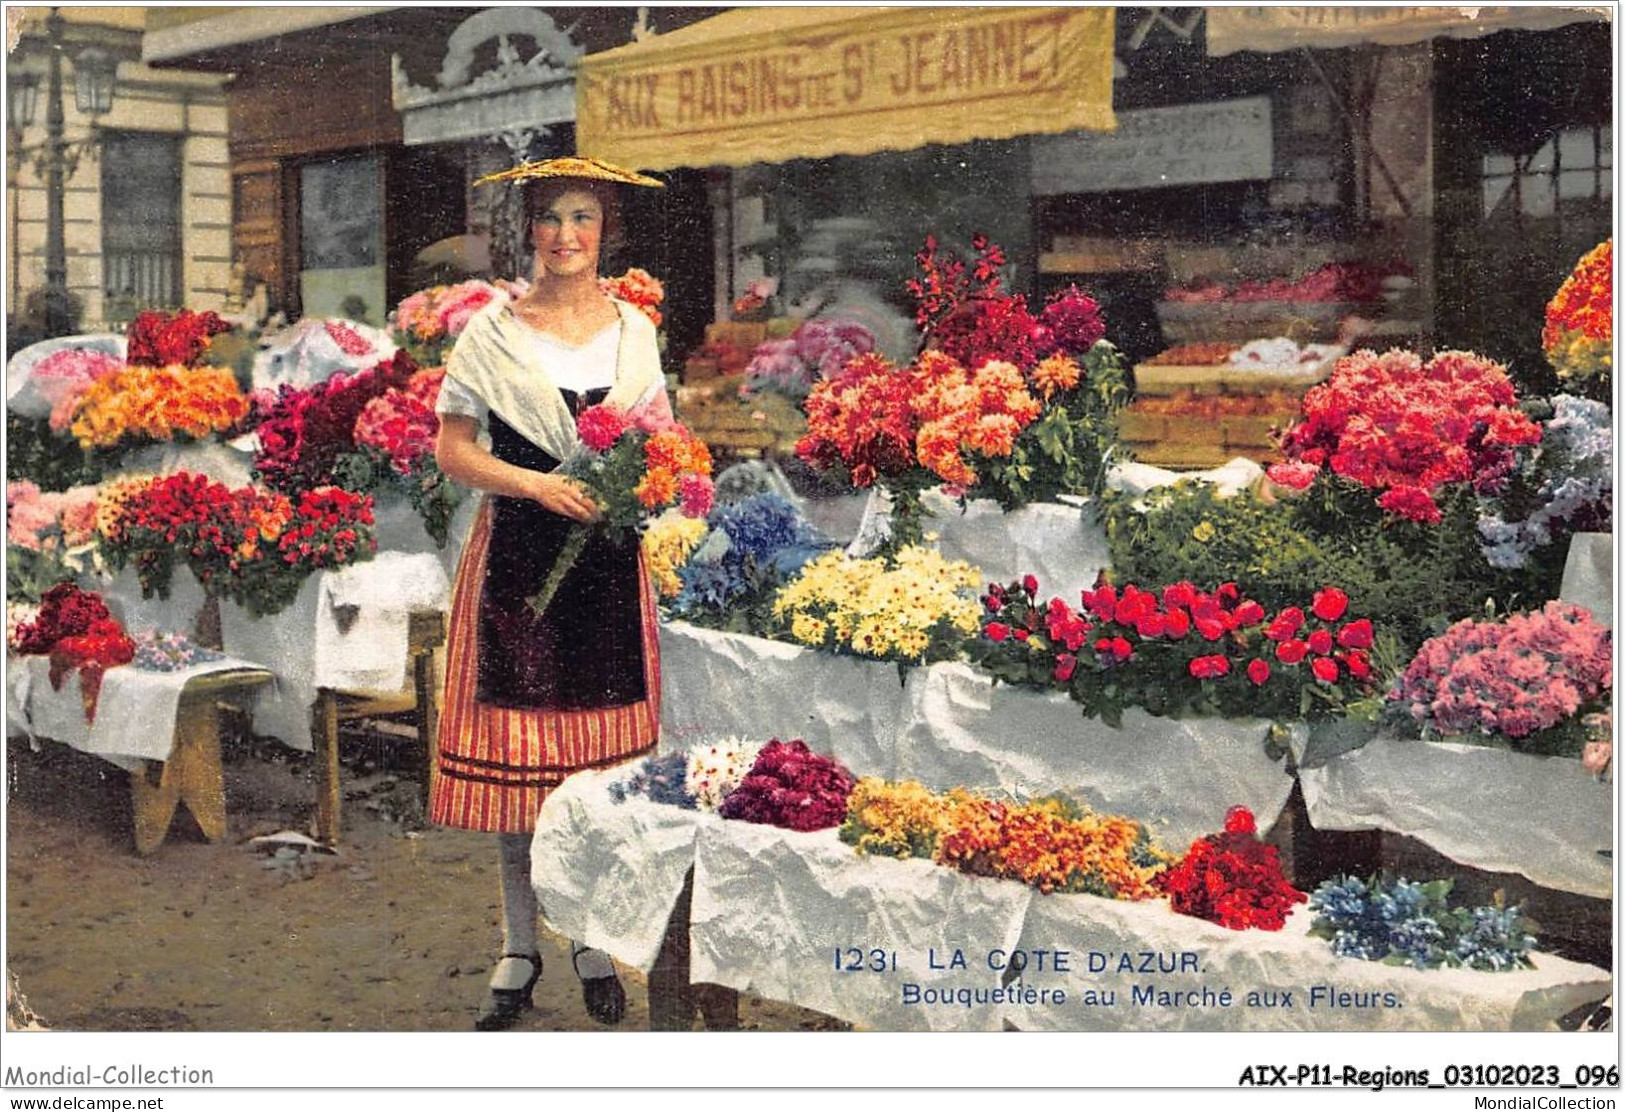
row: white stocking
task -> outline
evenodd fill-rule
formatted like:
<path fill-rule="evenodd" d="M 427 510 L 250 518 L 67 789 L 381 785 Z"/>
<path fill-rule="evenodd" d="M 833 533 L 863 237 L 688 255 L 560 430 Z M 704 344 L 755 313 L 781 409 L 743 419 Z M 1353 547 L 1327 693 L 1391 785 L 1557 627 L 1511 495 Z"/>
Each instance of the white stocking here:
<path fill-rule="evenodd" d="M 537 934 L 538 906 L 530 875 L 530 854 L 531 836 L 527 834 L 499 834 L 498 839 L 503 912 L 503 952 L 510 954 L 532 954 L 538 951 Z M 490 986 L 497 989 L 520 989 L 529 979 L 534 969 L 529 961 L 504 957 L 493 971 Z"/>

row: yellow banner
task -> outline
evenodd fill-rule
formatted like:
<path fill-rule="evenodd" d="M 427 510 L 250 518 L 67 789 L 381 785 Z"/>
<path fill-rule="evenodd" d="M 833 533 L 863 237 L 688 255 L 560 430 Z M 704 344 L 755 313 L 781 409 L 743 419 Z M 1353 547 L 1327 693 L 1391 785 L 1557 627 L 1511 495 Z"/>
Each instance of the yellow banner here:
<path fill-rule="evenodd" d="M 730 11 L 665 36 L 583 58 L 577 69 L 577 151 L 643 170 L 769 162 L 1076 130 L 1109 130 L 1115 126 L 1111 108 L 1114 13 L 1110 8 L 749 8 Z"/>
<path fill-rule="evenodd" d="M 1508 29 L 1546 30 L 1577 22 L 1608 19 L 1609 10 L 1597 6 L 1587 8 L 1534 4 L 1516 7 L 1213 7 L 1207 9 L 1208 54 L 1217 56 L 1245 50 L 1269 52 L 1301 48 L 1334 48 L 1364 43 L 1406 45 L 1437 37 L 1470 38 Z"/>

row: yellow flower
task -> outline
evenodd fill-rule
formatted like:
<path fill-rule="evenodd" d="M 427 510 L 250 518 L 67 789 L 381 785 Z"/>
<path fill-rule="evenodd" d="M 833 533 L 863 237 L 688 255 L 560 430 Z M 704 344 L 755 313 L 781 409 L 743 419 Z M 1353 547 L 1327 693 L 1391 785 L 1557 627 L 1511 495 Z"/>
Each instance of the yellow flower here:
<path fill-rule="evenodd" d="M 1216 529 L 1209 521 L 1203 520 L 1194 527 L 1191 532 L 1194 539 L 1204 544 L 1212 540 L 1216 535 Z"/>
<path fill-rule="evenodd" d="M 685 564 L 708 530 L 703 520 L 690 518 L 677 513 L 668 513 L 655 520 L 641 540 L 645 561 L 660 597 L 673 597 L 681 591 L 682 583 L 677 570 Z"/>
<path fill-rule="evenodd" d="M 796 614 L 792 621 L 791 628 L 793 636 L 803 643 L 814 646 L 821 646 L 825 641 L 829 628 L 826 622 L 805 614 Z"/>

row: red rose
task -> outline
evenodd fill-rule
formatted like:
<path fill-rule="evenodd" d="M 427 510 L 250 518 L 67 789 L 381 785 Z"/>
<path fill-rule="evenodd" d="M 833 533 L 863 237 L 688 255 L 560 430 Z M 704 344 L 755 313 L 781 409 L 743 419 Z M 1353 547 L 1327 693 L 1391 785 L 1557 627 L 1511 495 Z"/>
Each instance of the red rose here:
<path fill-rule="evenodd" d="M 1308 645 L 1302 640 L 1293 639 L 1281 642 L 1277 647 L 1276 652 L 1277 659 L 1286 664 L 1295 665 L 1303 660 L 1308 650 Z"/>
<path fill-rule="evenodd" d="M 1255 817 L 1249 809 L 1242 806 L 1237 806 L 1229 809 L 1226 814 L 1224 822 L 1224 832 L 1234 834 L 1251 834 L 1256 833 L 1256 824 Z"/>
<path fill-rule="evenodd" d="M 1174 609 L 1167 612 L 1163 617 L 1164 635 L 1172 639 L 1182 638 L 1190 632 L 1191 622 L 1189 615 L 1183 610 Z"/>
<path fill-rule="evenodd" d="M 1341 661 L 1355 679 L 1364 680 L 1372 676 L 1368 656 L 1362 651 L 1354 651 L 1337 658 Z"/>
<path fill-rule="evenodd" d="M 996 642 L 1002 642 L 1008 637 L 1011 631 L 1009 626 L 1003 623 L 997 622 L 991 622 L 985 628 L 985 632 L 990 638 Z"/>
<path fill-rule="evenodd" d="M 1140 617 L 1136 623 L 1137 632 L 1142 639 L 1147 639 L 1159 637 L 1165 632 L 1166 624 L 1164 616 L 1157 613 L 1152 613 Z"/>
<path fill-rule="evenodd" d="M 1077 660 L 1073 654 L 1059 654 L 1056 659 L 1057 663 L 1054 672 L 1054 678 L 1059 682 L 1065 683 L 1069 681 L 1075 671 Z"/>
<path fill-rule="evenodd" d="M 1308 644 L 1311 651 L 1316 654 L 1322 656 L 1330 655 L 1333 649 L 1333 638 L 1329 631 L 1322 629 L 1312 632 L 1308 639 Z"/>
<path fill-rule="evenodd" d="M 1029 631 L 1023 628 L 1016 628 L 1013 633 L 1014 637 L 1019 641 L 1025 642 L 1029 639 L 1030 635 Z"/>
<path fill-rule="evenodd" d="M 1248 627 L 1264 622 L 1266 613 L 1260 604 L 1252 600 L 1245 600 L 1234 609 L 1234 616 L 1237 626 Z"/>
<path fill-rule="evenodd" d="M 1197 597 L 1197 592 L 1193 584 L 1185 580 L 1165 588 L 1162 595 L 1162 604 L 1167 608 L 1181 607 L 1188 608 L 1194 603 Z"/>
<path fill-rule="evenodd" d="M 1192 676 L 1199 679 L 1212 679 L 1221 677 L 1228 674 L 1230 670 L 1230 663 L 1227 657 L 1216 654 L 1194 658 L 1189 665 L 1189 671 Z"/>
<path fill-rule="evenodd" d="M 1316 593 L 1313 600 L 1312 608 L 1315 615 L 1324 621 L 1333 622 L 1341 618 L 1347 610 L 1349 601 L 1346 593 L 1336 587 L 1326 587 Z"/>
<path fill-rule="evenodd" d="M 1337 641 L 1341 647 L 1351 649 L 1367 649 L 1373 645 L 1373 633 L 1372 624 L 1369 619 L 1362 618 L 1347 624 L 1338 632 Z"/>
<path fill-rule="evenodd" d="M 1202 637 L 1209 641 L 1216 641 L 1223 637 L 1226 630 L 1222 620 L 1198 617 L 1193 624 Z"/>
<path fill-rule="evenodd" d="M 1023 587 L 1025 592 L 1030 596 L 1035 596 L 1038 590 L 1039 584 L 1035 576 L 1028 574 L 1023 578 Z"/>
<path fill-rule="evenodd" d="M 1265 636 L 1272 640 L 1284 642 L 1294 637 L 1303 624 L 1305 619 L 1302 610 L 1296 607 L 1287 607 L 1281 611 L 1266 629 Z"/>
<path fill-rule="evenodd" d="M 1324 683 L 1335 683 L 1338 677 L 1338 666 L 1334 660 L 1325 657 L 1315 659 L 1312 663 L 1311 668 L 1316 679 Z"/>
<path fill-rule="evenodd" d="M 1267 661 L 1259 658 L 1250 662 L 1247 671 L 1250 681 L 1255 685 L 1261 685 L 1267 681 L 1271 674 L 1271 669 Z"/>

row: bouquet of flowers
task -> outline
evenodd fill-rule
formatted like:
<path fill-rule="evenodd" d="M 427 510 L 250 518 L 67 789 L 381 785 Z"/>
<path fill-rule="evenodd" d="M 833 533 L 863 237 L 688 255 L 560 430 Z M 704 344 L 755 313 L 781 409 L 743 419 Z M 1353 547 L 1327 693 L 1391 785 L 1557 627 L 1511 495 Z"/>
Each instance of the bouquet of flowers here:
<path fill-rule="evenodd" d="M 1143 900 L 1159 896 L 1156 879 L 1169 862 L 1166 854 L 1156 846 L 1142 824 L 1127 818 L 1083 811 L 1061 798 L 1048 798 L 1021 805 L 984 799 L 955 809 L 955 827 L 939 838 L 934 859 L 971 875 L 1017 880 L 1045 892 L 1085 893 L 1112 899 Z"/>
<path fill-rule="evenodd" d="M 892 567 L 881 559 L 854 560 L 843 552 L 832 552 L 807 563 L 800 575 L 780 590 L 773 604 L 773 616 L 797 643 L 908 665 L 957 658 L 966 638 L 976 631 L 977 607 L 969 592 L 981 581 L 978 571 L 963 561 L 948 561 L 932 548 L 911 547 L 900 550 Z"/>
<path fill-rule="evenodd" d="M 646 315 L 657 329 L 663 324 L 663 316 L 659 308 L 666 296 L 663 283 L 641 268 L 631 268 L 620 276 L 600 278 L 599 282 L 600 288 L 611 297 L 628 303 Z"/>
<path fill-rule="evenodd" d="M 672 611 L 683 619 L 704 625 L 766 635 L 773 628 L 772 607 L 779 588 L 831 545 L 779 494 L 764 492 L 715 507 L 707 519 L 710 531 L 706 541 L 691 553 L 691 561 L 674 573 L 680 586 L 672 605 Z"/>
<path fill-rule="evenodd" d="M 234 489 L 188 472 L 151 480 L 120 495 L 102 525 L 104 550 L 115 568 L 134 562 L 145 595 L 166 594 L 177 562 L 187 564 L 208 592 L 232 599 L 258 617 L 277 612 L 294 600 L 305 578 L 317 570 L 340 567 L 370 557 L 375 547 L 371 498 L 328 486 L 304 491 L 295 499 L 250 487 Z"/>
<path fill-rule="evenodd" d="M 1612 239 L 1599 245 L 1583 257 L 1547 307 L 1542 337 L 1542 345 L 1548 360 L 1562 379 L 1591 396 L 1604 400 L 1611 397 L 1612 318 Z"/>
<path fill-rule="evenodd" d="M 651 521 L 641 540 L 643 557 L 659 597 L 664 601 L 675 597 L 684 589 L 680 572 L 709 530 L 706 521 L 688 517 L 679 510 L 667 510 Z"/>
<path fill-rule="evenodd" d="M 622 538 L 639 530 L 650 516 L 676 503 L 686 517 L 703 518 L 712 508 L 711 457 L 706 445 L 686 428 L 648 403 L 627 412 L 602 403 L 582 411 L 576 423 L 583 450 L 566 462 L 560 471 L 584 484 L 599 507 L 600 517 L 594 523 L 574 525 L 547 580 L 526 602 L 536 615 L 543 614 L 572 566 L 580 557 L 593 530 L 600 529 Z"/>
<path fill-rule="evenodd" d="M 629 796 L 642 795 L 654 802 L 678 807 L 687 810 L 696 810 L 698 805 L 694 796 L 687 790 L 686 779 L 689 762 L 688 754 L 681 752 L 670 752 L 646 758 L 628 779 L 611 783 L 608 790 L 613 802 L 624 803 Z"/>
<path fill-rule="evenodd" d="M 254 466 L 257 478 L 285 494 L 334 482 L 339 457 L 356 452 L 356 424 L 370 403 L 392 391 L 404 391 L 418 371 L 416 363 L 402 350 L 389 360 L 357 374 L 339 373 L 305 390 L 285 384 L 261 406 L 257 428 L 259 447 Z"/>
<path fill-rule="evenodd" d="M 198 313 L 186 308 L 176 312 L 144 311 L 138 314 L 126 328 L 126 361 L 129 365 L 150 367 L 195 366 L 207 350 L 214 335 L 230 331 L 231 325 L 211 311 Z"/>
<path fill-rule="evenodd" d="M 832 318 L 811 320 L 801 325 L 790 338 L 767 341 L 757 346 L 745 371 L 745 381 L 740 388 L 741 397 L 749 397 L 762 393 L 778 393 L 798 402 L 805 398 L 815 382 L 836 377 L 851 359 L 875 350 L 875 338 L 869 330 L 856 322 Z"/>
<path fill-rule="evenodd" d="M 1434 735 L 1509 747 L 1530 752 L 1579 756 L 1588 737 L 1582 719 L 1589 713 L 1608 709 L 1612 683 L 1611 631 L 1597 624 L 1586 609 L 1555 600 L 1536 613 L 1515 614 L 1498 621 L 1462 620 L 1422 646 L 1389 694 L 1385 712 L 1392 723 Z"/>
<path fill-rule="evenodd" d="M 1156 715 L 1190 712 L 1235 717 L 1315 718 L 1337 714 L 1350 698 L 1376 691 L 1371 652 L 1377 634 L 1368 618 L 1349 619 L 1347 594 L 1330 585 L 1315 593 L 1309 612 L 1292 605 L 1272 614 L 1228 582 L 1207 593 L 1184 581 L 1156 591 L 1106 584 L 1082 593 L 1079 610 L 1057 597 L 1040 607 L 1035 576 L 1005 586 L 990 584 L 982 600 L 981 636 L 967 649 L 972 661 L 1001 681 L 1039 687 L 1062 687 L 1090 714 L 1118 726 L 1124 706 L 1138 706 Z"/>
<path fill-rule="evenodd" d="M 1294 904 L 1305 902 L 1307 896 L 1290 885 L 1282 874 L 1277 849 L 1258 840 L 1254 815 L 1244 807 L 1233 807 L 1226 815 L 1223 832 L 1197 840 L 1178 863 L 1159 877 L 1159 885 L 1167 892 L 1172 910 L 1237 930 L 1252 928 L 1281 930 Z"/>
<path fill-rule="evenodd" d="M 1479 517 L 1478 528 L 1486 559 L 1493 567 L 1509 569 L 1524 568 L 1537 550 L 1549 547 L 1556 539 L 1578 532 L 1611 532 L 1613 435 L 1609 408 L 1600 402 L 1567 395 L 1553 397 L 1554 416 L 1544 423 L 1539 449 L 1527 471 L 1494 502 L 1494 512 Z"/>
<path fill-rule="evenodd" d="M 857 781 L 844 766 L 832 758 L 813 753 L 800 738 L 786 743 L 773 738 L 762 747 L 748 773 L 722 801 L 718 811 L 721 817 L 777 826 L 798 831 L 822 830 L 839 825 L 846 814 L 848 797 Z"/>
<path fill-rule="evenodd" d="M 249 414 L 249 405 L 230 369 L 217 367 L 153 366 L 134 362 L 100 376 L 77 395 L 68 428 L 83 448 L 110 448 L 127 441 L 169 441 L 178 435 L 197 440 L 235 428 Z"/>
<path fill-rule="evenodd" d="M 440 365 L 451 346 L 475 314 L 494 302 L 503 302 L 509 300 L 509 293 L 501 287 L 478 279 L 472 279 L 458 284 L 434 286 L 411 294 L 398 304 L 390 322 L 396 343 L 425 365 Z"/>
<path fill-rule="evenodd" d="M 98 594 L 82 591 L 71 583 L 61 583 L 44 594 L 36 618 L 16 633 L 15 650 L 22 654 L 48 654 L 50 658 L 49 678 L 53 688 L 59 689 L 68 672 L 77 671 L 81 678 L 81 691 L 87 721 L 93 723 L 103 674 L 107 668 L 129 663 L 133 659 L 135 646 Z"/>
<path fill-rule="evenodd" d="M 1542 431 L 1519 408 L 1505 367 L 1469 352 L 1441 351 L 1425 363 L 1416 354 L 1396 349 L 1380 355 L 1363 350 L 1338 361 L 1328 381 L 1309 390 L 1302 403 L 1303 420 L 1285 433 L 1280 444 L 1286 460 L 1267 469 L 1270 480 L 1293 489 L 1307 489 L 1326 468 L 1331 475 L 1378 493 L 1377 504 L 1387 512 L 1412 521 L 1436 525 L 1443 517 L 1436 498 L 1447 488 L 1468 486 L 1481 493 L 1498 491 L 1517 464 L 1517 449 L 1539 443 Z"/>
<path fill-rule="evenodd" d="M 1453 883 L 1447 879 L 1418 884 L 1402 877 L 1389 880 L 1343 876 L 1322 883 L 1309 898 L 1309 907 L 1316 914 L 1309 934 L 1328 940 L 1338 956 L 1425 969 L 1445 967 L 1490 971 L 1504 971 L 1532 967 L 1531 954 L 1537 942 L 1518 906 L 1506 907 L 1499 903 L 1470 909 L 1449 907 L 1448 897 Z"/>
<path fill-rule="evenodd" d="M 25 480 L 15 480 L 7 483 L 7 597 L 38 599 L 47 588 L 86 571 L 97 561 L 97 539 L 95 527 L 98 493 L 96 486 L 79 486 L 62 493 L 42 492 L 36 484 Z"/>
<path fill-rule="evenodd" d="M 122 369 L 126 364 L 115 355 L 103 351 L 69 348 L 51 354 L 34 365 L 29 375 L 31 383 L 50 406 L 49 427 L 59 433 L 68 431 L 76 408 L 83 393 L 95 382 Z"/>

